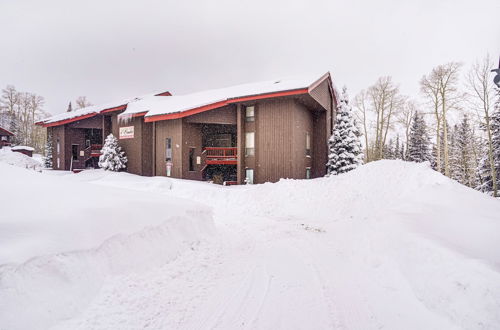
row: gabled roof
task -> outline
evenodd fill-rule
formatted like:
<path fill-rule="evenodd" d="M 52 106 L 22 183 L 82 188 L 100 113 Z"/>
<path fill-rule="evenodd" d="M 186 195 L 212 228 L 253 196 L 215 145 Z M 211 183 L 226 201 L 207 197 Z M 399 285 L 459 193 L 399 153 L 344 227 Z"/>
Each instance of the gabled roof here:
<path fill-rule="evenodd" d="M 171 94 L 167 92 L 147 95 L 142 97 L 103 106 L 92 106 L 72 112 L 60 114 L 49 118 L 40 123 L 38 123 L 46 127 L 62 125 L 74 121 L 91 117 L 97 114 L 124 110 L 119 117 L 128 117 L 145 116 L 145 121 L 149 122 L 180 118 L 222 107 L 226 105 L 241 102 L 285 96 L 307 94 L 325 80 L 331 80 L 330 73 L 328 72 L 318 78 L 318 76 L 289 79 L 276 80 L 238 85 L 229 87 L 175 96 L 163 97 Z"/>
<path fill-rule="evenodd" d="M 6 129 L 5 129 L 1 127 L 0 128 L 0 135 L 5 136 L 14 136 L 14 134 Z"/>
<path fill-rule="evenodd" d="M 66 112 L 49 117 L 36 123 L 36 124 L 41 125 L 47 127 L 63 125 L 69 123 L 88 118 L 90 118 L 98 114 L 104 113 L 108 113 L 118 111 L 122 111 L 126 109 L 128 104 L 138 101 L 144 98 L 156 96 L 158 97 L 171 96 L 170 92 L 166 92 L 156 93 L 138 97 L 118 101 L 99 105 L 94 105 L 69 112 Z"/>

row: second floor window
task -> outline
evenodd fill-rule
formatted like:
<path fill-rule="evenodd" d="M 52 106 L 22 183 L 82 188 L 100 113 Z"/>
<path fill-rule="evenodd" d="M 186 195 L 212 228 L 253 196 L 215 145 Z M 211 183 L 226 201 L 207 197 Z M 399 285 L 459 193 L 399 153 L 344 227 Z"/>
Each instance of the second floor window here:
<path fill-rule="evenodd" d="M 247 106 L 245 110 L 245 118 L 246 122 L 254 122 L 255 120 L 255 107 L 253 106 Z"/>
<path fill-rule="evenodd" d="M 245 136 L 245 156 L 254 156 L 255 152 L 255 133 L 253 132 L 247 132 Z"/>

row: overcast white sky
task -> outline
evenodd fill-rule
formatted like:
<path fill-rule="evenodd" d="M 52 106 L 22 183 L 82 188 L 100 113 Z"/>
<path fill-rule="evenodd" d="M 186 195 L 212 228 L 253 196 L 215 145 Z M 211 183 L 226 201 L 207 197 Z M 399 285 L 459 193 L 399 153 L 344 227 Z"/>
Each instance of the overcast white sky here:
<path fill-rule="evenodd" d="M 178 94 L 248 82 L 330 71 L 337 86 L 347 85 L 352 95 L 373 83 L 379 76 L 392 75 L 405 94 L 418 95 L 418 80 L 436 65 L 455 60 L 467 65 L 488 52 L 496 59 L 500 54 L 500 0 L 430 0 L 414 1 L 392 0 L 362 1 L 278 1 L 264 0 L 240 1 L 232 0 L 216 1 L 40 1 L 0 0 L 0 89 L 11 83 L 19 90 L 35 92 L 46 98 L 46 110 L 55 114 L 65 110 L 69 101 L 84 94 L 95 104 L 148 93 L 152 91 L 165 90 Z"/>

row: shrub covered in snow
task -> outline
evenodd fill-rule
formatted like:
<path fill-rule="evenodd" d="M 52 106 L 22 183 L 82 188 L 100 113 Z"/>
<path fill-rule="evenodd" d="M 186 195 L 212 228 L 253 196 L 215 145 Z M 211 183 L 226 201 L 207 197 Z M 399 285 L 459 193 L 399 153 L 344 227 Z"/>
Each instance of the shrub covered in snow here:
<path fill-rule="evenodd" d="M 113 134 L 109 134 L 106 139 L 102 150 L 102 154 L 99 159 L 99 166 L 105 170 L 114 171 L 119 171 L 126 168 L 126 164 L 128 160 L 118 143 L 118 141 Z"/>
<path fill-rule="evenodd" d="M 363 163 L 363 156 L 361 143 L 359 139 L 360 134 L 353 117 L 351 106 L 350 106 L 347 93 L 346 88 L 344 87 L 337 113 L 337 118 L 333 134 L 329 140 L 329 159 L 327 164 L 328 174 L 334 175 L 347 172 L 356 168 Z"/>

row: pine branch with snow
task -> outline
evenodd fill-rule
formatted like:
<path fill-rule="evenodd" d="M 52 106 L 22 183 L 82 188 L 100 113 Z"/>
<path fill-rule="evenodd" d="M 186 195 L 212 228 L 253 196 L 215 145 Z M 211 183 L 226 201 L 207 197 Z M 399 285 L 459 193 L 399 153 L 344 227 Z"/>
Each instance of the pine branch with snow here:
<path fill-rule="evenodd" d="M 44 167 L 47 168 L 52 168 L 53 166 L 53 153 L 52 136 L 49 132 L 47 135 L 47 139 L 45 147 L 45 155 L 43 159 Z"/>
<path fill-rule="evenodd" d="M 423 117 L 417 112 L 416 112 L 414 116 L 412 125 L 410 129 L 409 141 L 408 152 L 408 160 L 411 161 L 418 162 L 431 161 L 430 140 L 427 131 L 426 123 Z"/>
<path fill-rule="evenodd" d="M 360 134 L 353 116 L 352 108 L 350 106 L 346 88 L 344 87 L 337 111 L 336 121 L 333 134 L 328 141 L 329 151 L 327 167 L 328 175 L 335 175 L 347 172 L 354 169 L 363 164 L 363 157 L 362 148 L 360 140 Z"/>
<path fill-rule="evenodd" d="M 99 166 L 105 170 L 114 171 L 119 171 L 126 168 L 126 164 L 128 160 L 118 143 L 118 141 L 114 135 L 110 133 L 106 139 L 104 145 L 102 149 L 102 154 L 99 159 Z"/>

